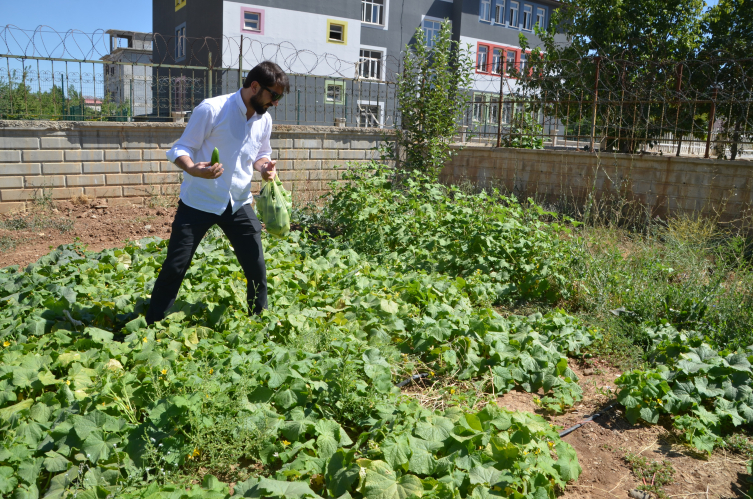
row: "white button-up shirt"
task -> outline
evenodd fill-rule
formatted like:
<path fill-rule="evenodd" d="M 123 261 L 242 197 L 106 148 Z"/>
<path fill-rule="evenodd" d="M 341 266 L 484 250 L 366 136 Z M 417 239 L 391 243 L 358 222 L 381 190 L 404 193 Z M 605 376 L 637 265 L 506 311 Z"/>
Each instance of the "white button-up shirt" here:
<path fill-rule="evenodd" d="M 213 150 L 217 147 L 224 174 L 215 179 L 204 179 L 185 174 L 180 191 L 181 201 L 192 208 L 219 215 L 225 211 L 230 201 L 233 214 L 241 207 L 252 202 L 251 183 L 254 171 L 253 164 L 261 158 L 270 158 L 271 152 L 270 139 L 272 128 L 272 120 L 268 112 L 260 116 L 257 112 L 250 120 L 246 118 L 247 109 L 239 91 L 235 93 L 206 99 L 196 107 L 181 137 L 167 153 L 167 157 L 172 163 L 180 156 L 188 155 L 194 162 L 210 161 Z"/>

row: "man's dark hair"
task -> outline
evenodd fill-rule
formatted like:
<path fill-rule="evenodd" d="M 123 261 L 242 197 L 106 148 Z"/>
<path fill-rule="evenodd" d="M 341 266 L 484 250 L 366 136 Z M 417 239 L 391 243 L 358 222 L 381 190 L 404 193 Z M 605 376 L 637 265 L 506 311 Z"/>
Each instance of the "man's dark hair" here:
<path fill-rule="evenodd" d="M 280 85 L 284 89 L 284 93 L 289 93 L 290 87 L 288 76 L 277 64 L 271 61 L 263 61 L 250 70 L 248 73 L 243 86 L 248 89 L 255 80 L 261 85 L 270 88 L 276 85 Z"/>

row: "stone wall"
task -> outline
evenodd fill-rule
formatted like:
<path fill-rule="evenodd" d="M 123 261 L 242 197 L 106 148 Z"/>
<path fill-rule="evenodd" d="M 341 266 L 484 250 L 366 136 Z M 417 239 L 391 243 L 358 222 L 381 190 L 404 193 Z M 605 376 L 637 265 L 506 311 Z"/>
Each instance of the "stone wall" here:
<path fill-rule="evenodd" d="M 176 194 L 182 172 L 166 159 L 166 152 L 180 136 L 186 125 L 174 123 L 140 123 L 0 121 L 0 213 L 25 209 L 39 197 L 50 194 L 53 199 L 72 199 L 77 197 L 106 198 L 112 204 L 123 203 L 142 204 L 155 196 Z M 329 181 L 341 179 L 350 162 L 365 162 L 375 154 L 374 148 L 383 140 L 379 130 L 369 129 L 275 125 L 272 137 L 273 159 L 277 159 L 280 178 L 299 200 L 315 199 L 326 191 Z M 258 192 L 260 188 L 258 173 L 251 190 Z"/>
<path fill-rule="evenodd" d="M 574 200 L 582 202 L 591 194 L 597 197 L 612 196 L 637 201 L 650 208 L 651 214 L 663 218 L 670 214 L 691 213 L 720 214 L 722 221 L 732 221 L 749 215 L 753 203 L 753 161 L 730 161 L 669 156 L 612 154 L 606 153 L 595 154 L 583 152 L 555 150 L 531 150 L 466 146 L 444 168 L 441 179 L 446 182 L 469 182 L 483 186 L 497 186 L 520 196 L 536 196 L 551 201 Z"/>

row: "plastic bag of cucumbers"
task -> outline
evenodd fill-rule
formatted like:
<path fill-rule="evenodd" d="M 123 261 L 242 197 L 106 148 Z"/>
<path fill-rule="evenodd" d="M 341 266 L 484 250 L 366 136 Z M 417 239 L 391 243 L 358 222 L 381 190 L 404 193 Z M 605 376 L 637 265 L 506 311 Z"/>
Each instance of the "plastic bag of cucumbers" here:
<path fill-rule="evenodd" d="M 271 234 L 280 237 L 286 236 L 290 231 L 290 221 L 292 205 L 292 199 L 290 193 L 286 191 L 277 177 L 268 182 L 263 181 L 262 189 L 259 195 L 255 196 L 257 216 L 265 225 L 266 230 Z"/>

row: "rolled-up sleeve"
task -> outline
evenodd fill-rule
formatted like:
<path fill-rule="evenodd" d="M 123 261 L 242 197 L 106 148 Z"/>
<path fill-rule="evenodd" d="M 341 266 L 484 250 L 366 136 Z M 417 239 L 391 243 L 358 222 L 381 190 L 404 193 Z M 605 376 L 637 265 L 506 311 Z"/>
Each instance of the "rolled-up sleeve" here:
<path fill-rule="evenodd" d="M 168 160 L 174 163 L 176 159 L 182 156 L 190 156 L 194 161 L 196 153 L 200 148 L 206 138 L 211 133 L 214 123 L 214 110 L 205 100 L 195 108 L 183 133 L 180 138 L 167 153 Z"/>
<path fill-rule="evenodd" d="M 270 141 L 271 137 L 272 127 L 271 119 L 267 123 L 267 128 L 262 138 L 261 145 L 258 154 L 254 160 L 254 164 L 261 159 L 264 158 L 271 160 L 271 156 L 272 150 Z"/>

